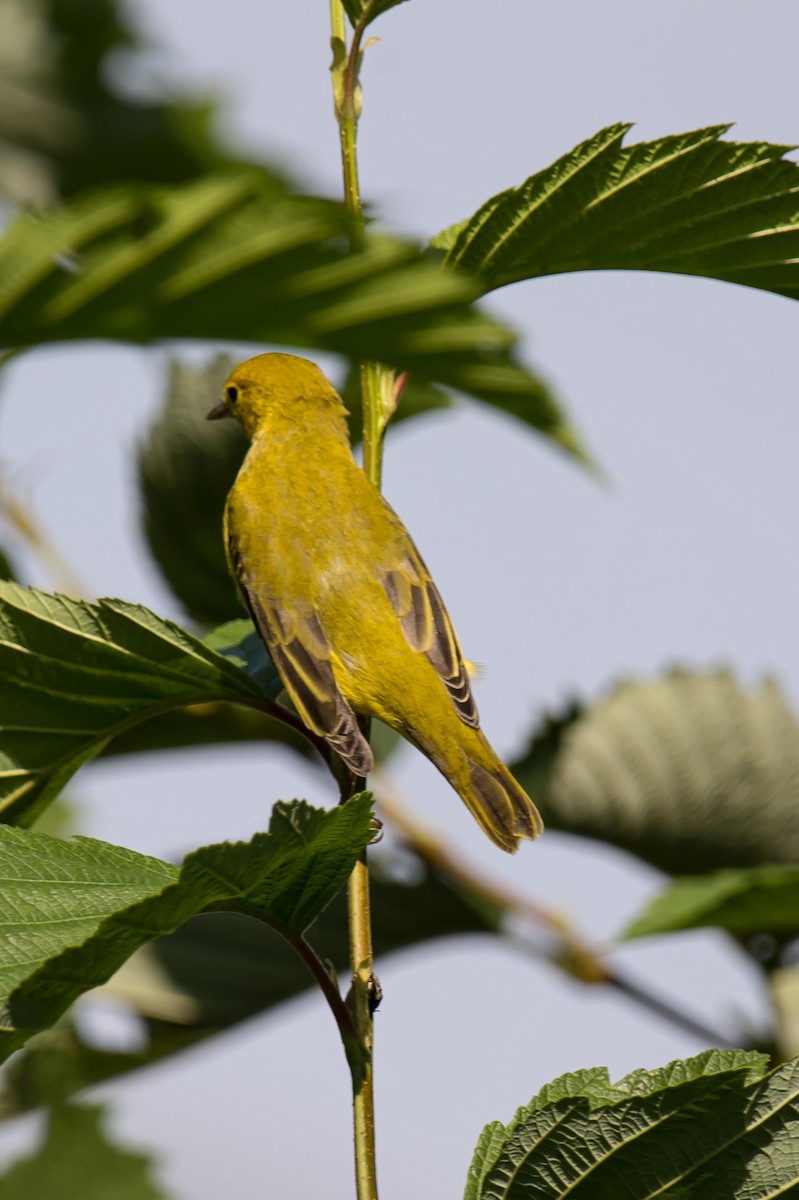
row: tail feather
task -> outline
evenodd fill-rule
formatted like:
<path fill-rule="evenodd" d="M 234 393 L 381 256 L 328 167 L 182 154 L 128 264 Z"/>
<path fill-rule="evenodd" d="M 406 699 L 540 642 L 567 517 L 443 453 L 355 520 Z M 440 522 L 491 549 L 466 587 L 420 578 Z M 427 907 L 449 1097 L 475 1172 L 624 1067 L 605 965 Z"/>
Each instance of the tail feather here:
<path fill-rule="evenodd" d="M 536 839 L 543 831 L 543 822 L 534 803 L 498 757 L 480 729 L 471 729 L 455 718 L 454 724 L 455 734 L 451 737 L 444 737 L 440 728 L 436 737 L 419 735 L 405 725 L 401 730 L 404 736 L 419 747 L 448 780 L 491 841 L 508 853 L 515 853 L 521 839 Z"/>
<path fill-rule="evenodd" d="M 482 764 L 469 757 L 468 761 L 471 789 L 467 792 L 461 792 L 462 797 L 480 825 L 495 844 L 511 854 L 518 850 L 519 839 L 533 839 L 539 836 L 543 830 L 543 823 L 533 802 L 502 763 L 497 758 L 489 765 Z"/>

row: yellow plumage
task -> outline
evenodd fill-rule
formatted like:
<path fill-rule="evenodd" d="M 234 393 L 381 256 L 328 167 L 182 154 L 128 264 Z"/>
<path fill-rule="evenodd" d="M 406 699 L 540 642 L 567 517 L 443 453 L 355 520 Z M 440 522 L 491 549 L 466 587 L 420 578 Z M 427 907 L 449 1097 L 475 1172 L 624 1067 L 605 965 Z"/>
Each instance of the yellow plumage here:
<path fill-rule="evenodd" d="M 416 745 L 444 774 L 491 839 L 504 850 L 515 851 L 519 838 L 535 838 L 543 828 L 536 808 L 493 751 L 482 732 L 457 639 L 435 584 L 402 523 L 351 456 L 344 405 L 322 372 L 310 361 L 286 354 L 262 354 L 238 366 L 227 379 L 224 402 L 208 416 L 236 416 L 252 443 L 226 504 L 225 537 L 231 569 L 292 701 L 309 728 L 325 739 L 355 773 L 366 776 L 374 764 L 371 751 L 359 728 L 355 713 L 377 717 Z"/>

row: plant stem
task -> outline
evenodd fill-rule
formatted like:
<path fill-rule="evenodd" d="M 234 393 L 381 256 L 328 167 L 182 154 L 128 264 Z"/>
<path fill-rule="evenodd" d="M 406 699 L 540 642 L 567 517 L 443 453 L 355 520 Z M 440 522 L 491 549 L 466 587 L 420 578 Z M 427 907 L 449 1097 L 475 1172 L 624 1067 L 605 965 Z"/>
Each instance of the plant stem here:
<path fill-rule="evenodd" d="M 358 1200 L 377 1200 L 377 1185 L 374 1116 L 373 1067 L 373 1021 L 370 1000 L 370 987 L 373 980 L 369 880 L 366 851 L 353 870 L 348 886 L 348 905 L 352 983 L 348 1004 L 355 1028 L 359 1035 L 358 1056 L 348 1056 L 353 1085 L 353 1107 L 356 1184 Z"/>
<path fill-rule="evenodd" d="M 207 905 L 203 912 L 235 912 L 258 920 L 281 935 L 293 948 L 304 963 L 319 986 L 337 1024 L 348 1060 L 352 1054 L 357 1054 L 358 1037 L 349 1009 L 342 998 L 334 979 L 316 952 L 303 936 L 272 915 L 267 916 L 258 906 L 243 900 L 235 904 L 228 901 Z"/>
<path fill-rule="evenodd" d="M 345 1045 L 352 1078 L 356 1186 L 358 1200 L 377 1200 L 373 1084 L 373 1025 L 372 1014 L 373 960 L 367 856 L 365 851 L 352 872 L 348 885 L 348 913 L 352 984 L 346 1003 L 358 1038 L 357 1045 Z M 339 131 L 344 198 L 351 219 L 350 240 L 352 253 L 359 253 L 365 245 L 365 226 L 358 175 L 357 128 L 361 102 L 358 76 L 361 58 L 361 42 L 367 22 L 362 14 L 347 48 L 345 14 L 341 0 L 330 0 L 333 63 L 331 69 L 335 110 Z M 363 465 L 366 475 L 376 486 L 380 486 L 383 436 L 391 410 L 386 403 L 386 394 L 394 395 L 393 373 L 377 364 L 361 363 L 361 386 L 363 406 Z M 364 782 L 349 775 L 342 788 L 342 800 L 360 790 Z M 367 740 L 370 732 L 367 719 L 361 723 Z"/>

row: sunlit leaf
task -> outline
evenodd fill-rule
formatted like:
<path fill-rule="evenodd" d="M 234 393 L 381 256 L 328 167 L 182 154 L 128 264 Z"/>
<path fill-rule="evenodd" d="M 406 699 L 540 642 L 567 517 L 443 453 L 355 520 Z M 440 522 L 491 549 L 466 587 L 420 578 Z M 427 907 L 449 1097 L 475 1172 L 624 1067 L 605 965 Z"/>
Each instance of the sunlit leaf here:
<path fill-rule="evenodd" d="M 233 701 L 265 708 L 280 692 L 276 675 L 260 674 L 258 681 L 239 666 L 177 626 L 156 616 L 144 607 L 111 598 L 89 604 L 0 581 L 0 820 L 28 824 L 61 789 L 78 768 L 98 755 L 112 737 L 163 712 L 198 703 Z M 236 638 L 227 648 L 234 653 Z"/>
<path fill-rule="evenodd" d="M 145 1067 L 306 993 L 314 985 L 308 971 L 285 940 L 265 925 L 231 913 L 212 913 L 193 918 L 170 935 L 141 948 L 122 968 L 108 986 L 114 996 L 131 1007 L 143 1020 L 147 1044 L 138 1051 L 125 1053 L 84 1042 L 75 1030 L 62 1024 L 36 1040 L 7 1066 L 0 1103 L 0 1115 L 11 1115 L 66 1096 L 90 1084 Z M 501 917 L 484 902 L 479 902 L 412 860 L 387 865 L 379 853 L 370 857 L 372 921 L 377 962 L 384 962 L 391 953 L 435 939 L 497 931 Z M 317 919 L 306 935 L 322 958 L 334 964 L 345 978 L 349 956 L 346 896 L 341 892 Z"/>
<path fill-rule="evenodd" d="M 79 838 L 71 842 L 0 825 L 0 918 L 7 934 L 0 949 L 0 1057 L 5 1057 L 35 1033 L 52 1025 L 78 996 L 106 982 L 136 949 L 171 931 L 210 906 L 249 912 L 277 928 L 301 933 L 342 887 L 357 858 L 373 836 L 370 795 L 364 793 L 329 811 L 317 810 L 300 801 L 274 806 L 268 833 L 257 834 L 250 842 L 207 846 L 190 854 L 180 868 L 95 839 Z"/>
<path fill-rule="evenodd" d="M 433 243 L 446 252 L 448 263 L 463 266 L 481 276 L 486 290 L 525 279 L 572 271 L 620 269 L 673 272 L 715 278 L 773 291 L 796 299 L 799 294 L 799 165 L 784 156 L 791 147 L 761 143 L 736 143 L 722 138 L 729 126 L 716 126 L 627 146 L 621 144 L 631 125 L 622 123 L 607 127 L 519 186 L 493 196 L 469 219 L 441 233 Z"/>
<path fill-rule="evenodd" d="M 799 1061 L 794 1060 L 765 1075 L 767 1057 L 753 1053 L 709 1050 L 698 1056 L 655 1070 L 637 1070 L 613 1085 L 605 1068 L 594 1068 L 565 1075 L 545 1087 L 526 1107 L 519 1110 L 508 1127 L 496 1122 L 487 1127 L 478 1143 L 465 1191 L 465 1200 L 551 1200 L 579 1195 L 596 1200 L 722 1200 L 787 1195 L 799 1186 Z"/>

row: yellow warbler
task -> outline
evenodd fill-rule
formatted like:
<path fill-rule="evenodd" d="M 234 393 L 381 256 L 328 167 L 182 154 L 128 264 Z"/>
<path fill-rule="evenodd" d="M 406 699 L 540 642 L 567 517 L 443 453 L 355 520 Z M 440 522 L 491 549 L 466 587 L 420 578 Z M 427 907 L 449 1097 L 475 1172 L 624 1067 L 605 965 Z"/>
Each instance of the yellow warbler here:
<path fill-rule="evenodd" d="M 536 807 L 499 759 L 483 735 L 458 641 L 436 586 L 402 523 L 352 457 L 343 402 L 315 363 L 287 354 L 269 353 L 247 360 L 229 375 L 222 402 L 209 413 L 209 419 L 232 415 L 239 421 L 252 443 L 225 506 L 225 539 L 230 566 L 256 626 L 268 648 L 287 691 L 304 723 L 327 741 L 353 772 L 364 777 L 373 767 L 373 754 L 359 727 L 356 713 L 377 717 L 417 746 L 443 773 L 491 839 L 507 852 L 516 850 L 519 838 L 535 838 L 543 829 Z"/>

